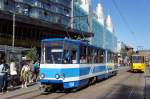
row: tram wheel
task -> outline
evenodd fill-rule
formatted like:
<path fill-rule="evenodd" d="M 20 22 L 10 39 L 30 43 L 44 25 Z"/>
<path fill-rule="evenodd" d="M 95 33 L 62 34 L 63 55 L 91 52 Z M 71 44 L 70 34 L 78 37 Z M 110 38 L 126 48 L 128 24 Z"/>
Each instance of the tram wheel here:
<path fill-rule="evenodd" d="M 46 94 L 50 93 L 53 89 L 53 87 L 52 86 L 48 86 L 42 85 L 43 86 L 39 86 L 41 87 L 39 88 L 41 92 L 41 94 Z"/>
<path fill-rule="evenodd" d="M 97 78 L 95 77 L 93 77 L 89 79 L 89 85 L 90 85 L 94 84 L 97 80 Z"/>
<path fill-rule="evenodd" d="M 77 92 L 77 88 L 74 88 L 70 91 L 74 93 Z"/>

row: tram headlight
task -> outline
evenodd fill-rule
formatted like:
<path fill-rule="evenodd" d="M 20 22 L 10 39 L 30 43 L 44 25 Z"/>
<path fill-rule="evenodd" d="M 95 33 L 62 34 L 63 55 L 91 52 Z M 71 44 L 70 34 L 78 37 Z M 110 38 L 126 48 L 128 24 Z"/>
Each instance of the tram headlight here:
<path fill-rule="evenodd" d="M 45 74 L 43 72 L 41 75 L 42 80 L 43 79 L 45 78 Z"/>
<path fill-rule="evenodd" d="M 60 77 L 59 73 L 58 75 L 57 73 L 55 76 L 56 79 L 59 79 Z"/>

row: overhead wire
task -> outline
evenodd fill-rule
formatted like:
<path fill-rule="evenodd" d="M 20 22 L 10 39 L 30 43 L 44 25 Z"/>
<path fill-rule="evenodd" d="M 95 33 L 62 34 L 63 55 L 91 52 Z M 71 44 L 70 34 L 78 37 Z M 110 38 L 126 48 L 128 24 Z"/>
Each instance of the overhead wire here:
<path fill-rule="evenodd" d="M 112 3 L 118 12 L 120 16 L 122 19 L 122 20 L 131 34 L 133 35 L 136 43 L 137 45 L 137 39 L 135 33 L 131 28 L 128 22 L 121 11 L 117 4 L 115 0 L 111 0 L 112 2 Z"/>
<path fill-rule="evenodd" d="M 114 5 L 118 12 L 124 23 L 127 27 L 129 31 L 133 34 L 134 34 L 134 33 L 130 26 L 128 22 L 122 13 L 115 0 L 112 0 L 113 5 Z"/>

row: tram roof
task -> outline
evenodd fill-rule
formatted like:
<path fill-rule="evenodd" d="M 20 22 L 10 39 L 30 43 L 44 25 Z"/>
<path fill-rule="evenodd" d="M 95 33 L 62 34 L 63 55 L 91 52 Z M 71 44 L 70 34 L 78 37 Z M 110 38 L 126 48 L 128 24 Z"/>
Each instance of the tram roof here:
<path fill-rule="evenodd" d="M 69 39 L 63 38 L 50 38 L 48 39 L 43 39 L 42 42 L 46 42 L 59 41 L 66 41 L 74 44 L 78 44 L 78 45 L 82 44 L 86 46 L 90 46 L 89 47 L 103 50 L 103 48 L 100 48 L 90 44 L 87 42 L 80 40 Z"/>

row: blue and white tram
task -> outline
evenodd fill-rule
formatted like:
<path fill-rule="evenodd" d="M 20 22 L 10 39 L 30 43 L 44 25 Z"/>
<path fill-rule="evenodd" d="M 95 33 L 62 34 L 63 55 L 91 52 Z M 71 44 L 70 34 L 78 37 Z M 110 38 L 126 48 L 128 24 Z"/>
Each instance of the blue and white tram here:
<path fill-rule="evenodd" d="M 42 88 L 46 91 L 49 87 L 47 86 L 60 86 L 59 88 L 67 89 L 78 88 L 86 85 L 92 83 L 94 83 L 96 80 L 106 78 L 113 75 L 117 73 L 117 68 L 115 64 L 114 65 L 115 57 L 114 59 L 115 54 L 114 54 L 108 50 L 101 49 L 97 47 L 91 45 L 86 42 L 79 40 L 63 39 L 59 38 L 51 39 L 53 38 L 49 39 L 42 40 L 41 49 L 41 54 L 40 73 L 40 80 Z"/>

